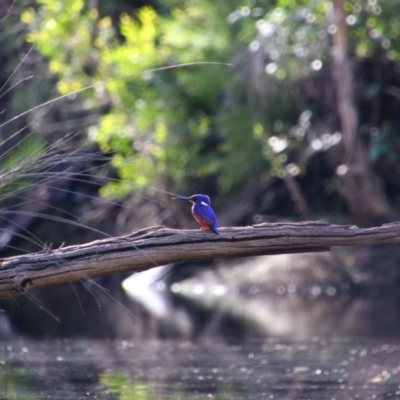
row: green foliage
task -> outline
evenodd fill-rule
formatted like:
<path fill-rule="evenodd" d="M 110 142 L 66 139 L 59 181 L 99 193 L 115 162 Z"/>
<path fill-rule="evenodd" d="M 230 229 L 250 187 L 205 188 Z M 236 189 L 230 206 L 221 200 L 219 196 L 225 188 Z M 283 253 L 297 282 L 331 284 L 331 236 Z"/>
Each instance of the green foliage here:
<path fill-rule="evenodd" d="M 352 28 L 350 31 L 352 36 L 354 51 L 358 57 L 372 57 L 381 54 L 388 60 L 400 61 L 400 24 L 397 16 L 400 11 L 400 3 L 387 0 L 382 0 L 380 1 L 358 2 L 346 2 L 346 8 L 349 14 L 347 20 Z"/>
<path fill-rule="evenodd" d="M 262 17 L 255 22 L 255 26 L 257 33 L 250 47 L 254 50 L 262 46 L 270 62 L 266 67 L 266 72 L 278 79 L 290 78 L 297 79 L 321 69 L 324 63 L 330 63 L 330 36 L 336 31 L 331 19 L 332 0 L 278 0 L 275 6 L 270 8 Z M 391 0 L 386 0 L 362 2 L 355 0 L 345 2 L 346 19 L 349 29 L 349 35 L 351 51 L 358 57 L 370 57 L 382 52 L 388 60 L 398 60 L 400 48 L 400 23 L 397 17 L 400 10 L 400 4 Z M 256 5 L 247 13 L 237 11 L 234 20 L 245 19 L 252 19 L 258 6 Z"/>
<path fill-rule="evenodd" d="M 104 190 L 104 194 L 122 197 L 135 188 L 148 186 L 161 177 L 170 177 L 181 183 L 190 175 L 201 176 L 217 172 L 220 161 L 215 160 L 207 167 L 199 159 L 204 148 L 204 143 L 216 128 L 215 116 L 228 75 L 226 67 L 217 66 L 195 66 L 173 71 L 153 72 L 149 70 L 165 65 L 207 60 L 224 61 L 228 59 L 231 37 L 226 25 L 220 22 L 221 7 L 211 2 L 182 3 L 171 10 L 171 16 L 161 17 L 150 7 L 142 7 L 134 17 L 122 13 L 117 33 L 109 17 L 99 19 L 97 9 L 86 9 L 83 2 L 74 0 L 60 2 L 41 1 L 39 10 L 29 9 L 22 14 L 22 21 L 30 25 L 31 31 L 26 40 L 36 43 L 37 48 L 49 59 L 50 70 L 59 76 L 58 87 L 61 94 L 69 93 L 99 81 L 105 82 L 83 93 L 87 107 L 97 106 L 104 98 L 112 99 L 113 111 L 102 117 L 98 125 L 90 129 L 90 138 L 98 143 L 102 151 L 115 153 L 113 164 L 118 170 L 125 183 L 111 185 Z M 90 75 L 86 72 L 89 64 L 95 66 Z M 212 152 L 219 149 L 211 149 L 207 156 L 212 160 Z"/>
<path fill-rule="evenodd" d="M 27 41 L 36 43 L 36 48 L 48 58 L 50 71 L 58 76 L 58 91 L 64 95 L 96 83 L 92 88 L 82 92 L 85 107 L 95 108 L 106 99 L 112 102 L 112 111 L 101 117 L 99 124 L 89 128 L 89 137 L 97 143 L 104 152 L 113 153 L 113 164 L 123 181 L 111 184 L 103 190 L 103 195 L 123 197 L 134 189 L 144 188 L 164 179 L 174 183 L 176 191 L 193 178 L 215 176 L 220 190 L 227 192 L 268 171 L 282 176 L 291 153 L 304 151 L 307 146 L 306 138 L 309 125 L 303 126 L 301 120 L 310 110 L 309 104 L 296 102 L 286 88 L 293 82 L 312 77 L 331 61 L 330 36 L 335 31 L 329 16 L 332 5 L 330 0 L 267 0 L 256 2 L 197 0 L 170 0 L 160 4 L 161 13 L 148 6 L 138 9 L 135 15 L 122 14 L 117 25 L 107 16 L 100 17 L 99 11 L 80 0 L 38 0 L 38 7 L 25 10 L 21 18 L 31 29 Z M 381 52 L 388 60 L 398 60 L 400 25 L 397 18 L 399 5 L 389 0 L 359 2 L 355 0 L 345 3 L 352 53 L 360 58 Z M 196 61 L 230 61 L 240 53 L 244 59 L 238 61 L 233 72 L 221 66 L 194 66 L 155 73 L 154 68 Z M 257 54 L 261 54 L 264 60 L 257 65 Z M 257 75 L 254 71 L 261 65 L 263 70 Z M 304 173 L 304 165 L 295 170 Z M 283 150 L 279 150 L 282 143 L 287 143 Z"/>

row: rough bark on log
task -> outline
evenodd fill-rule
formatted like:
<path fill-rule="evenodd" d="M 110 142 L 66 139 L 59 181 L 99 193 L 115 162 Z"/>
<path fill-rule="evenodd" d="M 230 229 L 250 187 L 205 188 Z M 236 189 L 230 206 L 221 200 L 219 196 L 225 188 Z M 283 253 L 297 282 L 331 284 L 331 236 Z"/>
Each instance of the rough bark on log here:
<path fill-rule="evenodd" d="M 185 261 L 197 261 L 210 259 L 303 252 L 329 251 L 331 246 L 356 246 L 389 243 L 400 243 L 400 222 L 364 229 L 353 226 L 330 225 L 323 222 L 304 222 L 302 223 L 265 223 L 248 227 L 232 228 L 222 228 L 219 236 L 209 231 L 191 230 L 176 230 L 158 226 L 142 230 L 126 236 L 100 240 L 85 244 L 8 258 L 0 260 L 0 298 L 14 297 L 26 292 L 52 286 L 123 272 L 139 272 L 156 266 Z"/>

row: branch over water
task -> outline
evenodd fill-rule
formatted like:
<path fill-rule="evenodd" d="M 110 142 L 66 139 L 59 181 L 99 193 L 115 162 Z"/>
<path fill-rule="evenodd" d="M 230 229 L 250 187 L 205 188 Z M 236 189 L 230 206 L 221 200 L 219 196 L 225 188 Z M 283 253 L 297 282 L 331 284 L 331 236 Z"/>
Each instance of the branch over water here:
<path fill-rule="evenodd" d="M 332 225 L 322 222 L 304 222 L 300 223 L 265 223 L 247 227 L 221 228 L 219 236 L 210 231 L 190 230 L 179 230 L 158 226 L 141 230 L 126 236 L 111 238 L 73 246 L 3 259 L 0 262 L 0 298 L 9 298 L 34 290 L 117 273 L 142 271 L 158 266 L 176 262 L 205 260 L 217 258 L 233 258 L 237 257 L 291 253 L 329 251 L 332 246 L 355 246 L 400 243 L 400 222 L 393 223 L 371 228 L 359 228 L 355 226 Z"/>

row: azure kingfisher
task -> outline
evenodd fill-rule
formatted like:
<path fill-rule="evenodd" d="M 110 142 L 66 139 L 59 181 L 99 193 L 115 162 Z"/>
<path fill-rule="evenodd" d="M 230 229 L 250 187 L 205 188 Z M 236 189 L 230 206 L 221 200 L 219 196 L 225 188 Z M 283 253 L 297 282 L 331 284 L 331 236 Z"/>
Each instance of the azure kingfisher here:
<path fill-rule="evenodd" d="M 201 225 L 201 230 L 210 230 L 219 235 L 217 218 L 211 206 L 211 201 L 209 196 L 201 194 L 196 194 L 189 197 L 177 196 L 172 198 L 179 200 L 185 200 L 189 201 L 193 203 L 191 211 L 193 216 L 197 222 Z"/>

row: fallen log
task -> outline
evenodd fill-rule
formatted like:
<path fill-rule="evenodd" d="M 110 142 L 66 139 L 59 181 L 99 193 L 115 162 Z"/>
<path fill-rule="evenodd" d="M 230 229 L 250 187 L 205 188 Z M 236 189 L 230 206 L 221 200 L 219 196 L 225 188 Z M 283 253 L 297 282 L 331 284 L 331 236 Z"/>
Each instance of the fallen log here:
<path fill-rule="evenodd" d="M 126 236 L 94 241 L 86 244 L 71 246 L 54 250 L 48 249 L 41 252 L 8 258 L 0 260 L 0 298 L 11 298 L 32 290 L 124 272 L 138 272 L 158 266 L 176 262 L 209 260 L 208 259 L 307 252 L 318 252 L 329 251 L 332 246 L 358 246 L 396 243 L 400 243 L 400 222 L 393 223 L 371 228 L 359 228 L 355 226 L 332 225 L 322 222 L 303 222 L 301 223 L 265 223 L 247 227 L 227 228 L 220 228 L 221 235 L 217 235 L 211 231 L 189 230 L 179 230 L 158 226 L 141 230 Z"/>

